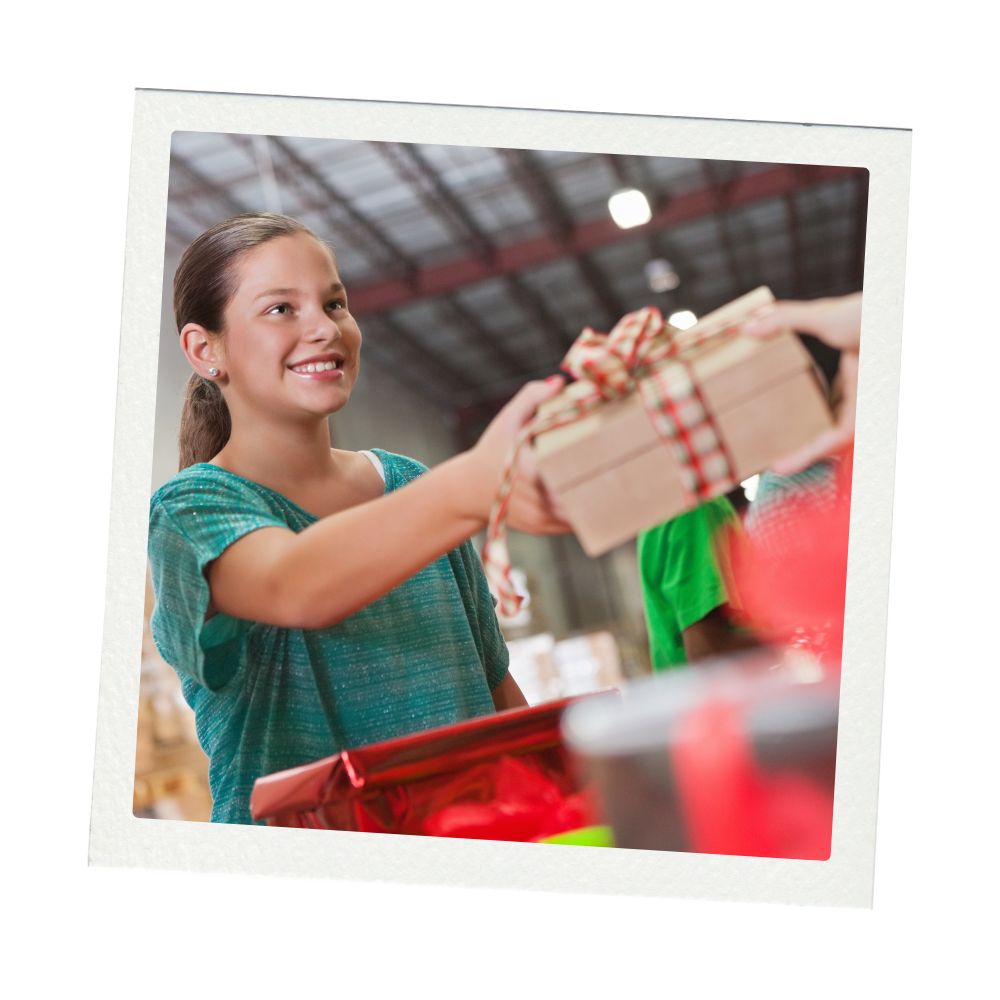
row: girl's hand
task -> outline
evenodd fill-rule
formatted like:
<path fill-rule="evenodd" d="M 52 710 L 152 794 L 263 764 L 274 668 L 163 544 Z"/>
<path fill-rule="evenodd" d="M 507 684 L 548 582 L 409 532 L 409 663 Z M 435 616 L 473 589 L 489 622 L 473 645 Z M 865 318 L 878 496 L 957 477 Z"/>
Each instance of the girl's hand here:
<path fill-rule="evenodd" d="M 862 302 L 862 293 L 855 293 L 847 296 L 806 301 L 779 301 L 758 310 L 740 326 L 740 331 L 752 336 L 767 337 L 786 327 L 814 335 L 827 344 L 841 351 L 838 376 L 839 401 L 837 407 L 837 424 L 794 453 L 784 456 L 773 464 L 773 471 L 780 475 L 790 475 L 851 445 L 854 439 Z"/>
<path fill-rule="evenodd" d="M 554 376 L 546 380 L 528 383 L 511 399 L 489 425 L 477 443 L 468 453 L 471 483 L 476 510 L 484 518 L 488 516 L 500 485 L 505 465 L 513 445 L 521 431 L 533 418 L 540 404 L 553 397 L 563 388 L 564 380 L 561 376 Z M 573 530 L 565 520 L 554 499 L 550 497 L 540 479 L 530 446 L 527 442 L 520 450 L 516 467 L 516 478 L 508 509 L 508 524 L 513 529 L 533 534 L 563 534 Z"/>

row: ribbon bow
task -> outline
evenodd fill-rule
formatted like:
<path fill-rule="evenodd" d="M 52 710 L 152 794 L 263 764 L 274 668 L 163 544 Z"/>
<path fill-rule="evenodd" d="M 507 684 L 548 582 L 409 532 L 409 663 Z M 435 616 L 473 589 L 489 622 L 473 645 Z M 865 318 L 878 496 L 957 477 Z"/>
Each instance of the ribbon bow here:
<path fill-rule="evenodd" d="M 695 328 L 685 334 L 667 325 L 656 307 L 648 307 L 624 316 L 607 335 L 585 327 L 564 358 L 561 368 L 578 380 L 547 404 L 519 434 L 508 455 L 501 484 L 488 521 L 486 541 L 482 555 L 487 578 L 498 595 L 498 611 L 507 618 L 518 612 L 523 600 L 511 584 L 505 518 L 516 475 L 516 457 L 526 441 L 542 433 L 574 423 L 603 404 L 638 392 L 655 429 L 674 449 L 680 464 L 683 482 L 692 504 L 735 486 L 731 462 L 681 353 L 711 338 L 730 333 L 732 328 Z"/>
<path fill-rule="evenodd" d="M 589 327 L 585 328 L 570 349 L 563 361 L 562 368 L 577 379 L 589 383 L 602 400 L 621 398 L 631 393 L 642 374 L 651 366 L 677 353 L 677 345 L 672 335 L 672 329 L 665 324 L 659 310 L 652 306 L 624 316 L 608 335 L 599 333 Z"/>

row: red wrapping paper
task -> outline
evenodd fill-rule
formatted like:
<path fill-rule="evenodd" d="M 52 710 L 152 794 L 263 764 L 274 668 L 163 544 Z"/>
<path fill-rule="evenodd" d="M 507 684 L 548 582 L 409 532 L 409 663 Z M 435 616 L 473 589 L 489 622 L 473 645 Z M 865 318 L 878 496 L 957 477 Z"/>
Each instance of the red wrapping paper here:
<path fill-rule="evenodd" d="M 595 822 L 594 805 L 577 778 L 558 726 L 563 709 L 575 698 L 509 711 L 350 750 L 307 765 L 259 778 L 250 797 L 252 817 L 277 826 L 525 841 L 536 840 Z"/>

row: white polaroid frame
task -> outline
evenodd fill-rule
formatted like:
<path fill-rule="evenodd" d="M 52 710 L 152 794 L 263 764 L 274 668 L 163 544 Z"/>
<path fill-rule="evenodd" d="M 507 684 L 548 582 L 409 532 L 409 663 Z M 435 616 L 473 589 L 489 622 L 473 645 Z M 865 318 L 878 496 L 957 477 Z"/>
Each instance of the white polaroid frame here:
<path fill-rule="evenodd" d="M 129 198 L 120 364 L 116 420 L 107 591 L 89 856 L 91 864 L 567 891 L 870 907 L 872 894 L 911 140 L 906 130 L 228 94 L 139 90 L 136 99 Z M 132 811 L 140 659 L 171 135 L 177 130 L 583 151 L 864 167 L 870 171 L 862 333 L 832 854 L 823 862 L 270 828 L 137 818 Z"/>

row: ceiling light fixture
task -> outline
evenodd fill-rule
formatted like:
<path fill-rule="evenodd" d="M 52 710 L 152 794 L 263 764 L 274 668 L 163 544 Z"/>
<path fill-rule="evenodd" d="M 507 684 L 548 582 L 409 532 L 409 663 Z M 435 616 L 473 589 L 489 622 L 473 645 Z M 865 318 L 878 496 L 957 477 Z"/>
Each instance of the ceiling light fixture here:
<path fill-rule="evenodd" d="M 669 260 L 658 258 L 647 262 L 645 266 L 645 274 L 650 290 L 656 293 L 662 293 L 672 291 L 680 285 L 680 279 Z"/>
<path fill-rule="evenodd" d="M 630 188 L 618 191 L 611 195 L 608 201 L 608 208 L 614 222 L 622 229 L 632 228 L 646 223 L 651 219 L 652 214 L 648 200 L 641 190 Z"/>

